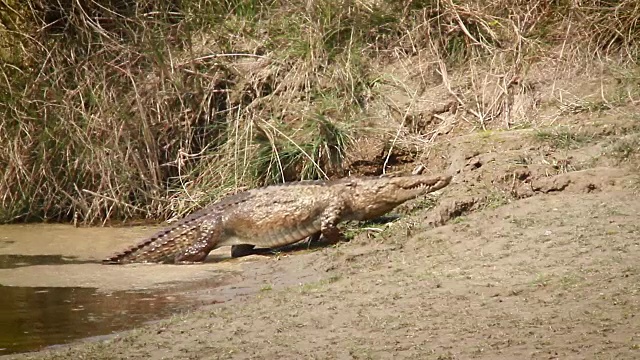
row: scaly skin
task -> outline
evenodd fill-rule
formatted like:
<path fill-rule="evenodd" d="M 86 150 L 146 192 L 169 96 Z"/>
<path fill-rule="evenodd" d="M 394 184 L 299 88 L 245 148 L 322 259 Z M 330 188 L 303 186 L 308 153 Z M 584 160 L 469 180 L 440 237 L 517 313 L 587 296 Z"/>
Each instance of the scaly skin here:
<path fill-rule="evenodd" d="M 232 246 L 232 256 L 239 256 L 250 251 L 253 247 L 274 248 L 292 244 L 311 236 L 317 239 L 321 233 L 329 242 L 337 242 L 343 236 L 337 226 L 341 221 L 374 219 L 388 212 L 397 206 L 420 195 L 438 190 L 450 184 L 451 176 L 412 175 L 397 177 L 365 178 L 350 178 L 333 181 L 305 181 L 254 189 L 227 197 L 183 219 L 177 223 L 130 248 L 103 261 L 107 264 L 119 264 L 137 262 L 189 263 L 202 262 L 213 249 L 224 246 Z"/>

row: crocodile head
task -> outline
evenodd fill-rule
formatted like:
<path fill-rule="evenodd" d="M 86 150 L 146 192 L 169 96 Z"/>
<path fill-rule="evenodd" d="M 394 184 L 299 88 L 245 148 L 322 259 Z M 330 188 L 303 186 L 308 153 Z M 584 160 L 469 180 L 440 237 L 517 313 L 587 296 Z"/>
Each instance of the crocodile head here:
<path fill-rule="evenodd" d="M 354 213 L 354 220 L 366 220 L 375 218 L 381 216 L 399 205 L 420 195 L 436 191 L 445 187 L 451 182 L 452 177 L 449 175 L 410 175 L 412 176 L 391 177 L 387 177 L 368 179 L 360 183 L 356 184 L 354 194 L 352 199 L 352 209 Z"/>

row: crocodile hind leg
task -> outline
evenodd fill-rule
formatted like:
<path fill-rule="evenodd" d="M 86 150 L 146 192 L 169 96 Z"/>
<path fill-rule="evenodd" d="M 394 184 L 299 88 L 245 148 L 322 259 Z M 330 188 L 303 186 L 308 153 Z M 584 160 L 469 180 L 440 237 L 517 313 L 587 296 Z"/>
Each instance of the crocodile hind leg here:
<path fill-rule="evenodd" d="M 195 236 L 194 243 L 176 255 L 174 261 L 176 263 L 196 263 L 203 262 L 212 250 L 218 247 L 217 245 L 223 232 L 219 222 L 217 219 L 212 221 L 203 221 L 194 232 Z"/>

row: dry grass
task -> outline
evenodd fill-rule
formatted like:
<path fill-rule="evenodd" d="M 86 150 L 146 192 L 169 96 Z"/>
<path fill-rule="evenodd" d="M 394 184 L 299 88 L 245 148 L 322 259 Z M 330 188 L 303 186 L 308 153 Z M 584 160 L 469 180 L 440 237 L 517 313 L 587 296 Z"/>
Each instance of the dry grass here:
<path fill-rule="evenodd" d="M 245 187 L 298 179 L 343 176 L 348 169 L 345 162 L 354 139 L 375 135 L 388 139 L 387 158 L 399 147 L 424 148 L 453 125 L 482 129 L 509 128 L 532 122 L 525 111 L 538 105 L 521 100 L 533 89 L 527 77 L 530 68 L 541 61 L 555 62 L 559 71 L 591 58 L 636 65 L 640 9 L 635 1 L 526 2 L 482 1 L 407 1 L 401 2 L 325 0 L 288 2 L 271 0 L 108 1 L 104 0 L 26 1 L 0 0 L 0 85 L 0 222 L 34 219 L 74 220 L 85 223 L 134 218 L 163 218 L 179 216 L 226 193 Z M 424 93 L 436 84 L 454 104 L 444 109 L 425 110 Z"/>

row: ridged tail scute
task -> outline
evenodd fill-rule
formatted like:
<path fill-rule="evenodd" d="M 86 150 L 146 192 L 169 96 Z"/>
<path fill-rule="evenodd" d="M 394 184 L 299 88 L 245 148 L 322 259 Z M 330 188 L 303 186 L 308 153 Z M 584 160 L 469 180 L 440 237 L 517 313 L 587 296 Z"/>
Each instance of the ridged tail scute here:
<path fill-rule="evenodd" d="M 156 248 L 165 245 L 170 239 L 170 233 L 175 229 L 170 228 L 156 234 L 135 245 L 132 246 L 127 249 L 112 256 L 102 261 L 103 264 L 122 264 L 137 261 L 155 262 L 160 261 L 167 260 L 169 259 L 156 259 L 159 254 L 150 254 L 149 251 L 151 247 Z M 168 237 L 165 241 L 161 241 L 166 237 Z M 145 251 L 147 256 L 145 258 Z"/>

